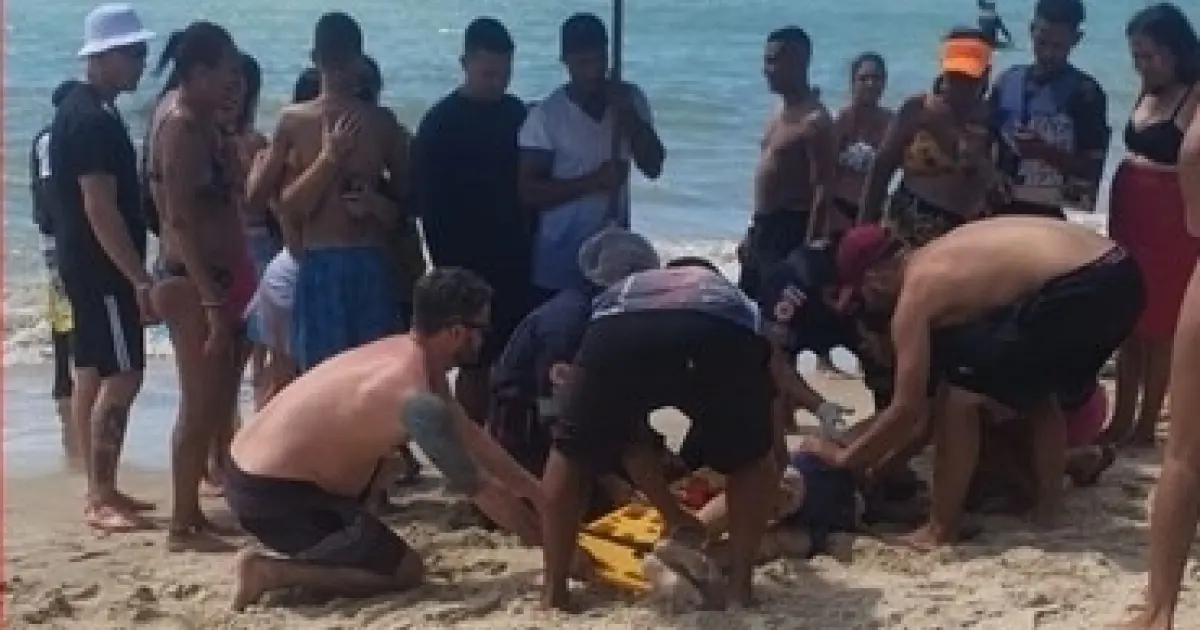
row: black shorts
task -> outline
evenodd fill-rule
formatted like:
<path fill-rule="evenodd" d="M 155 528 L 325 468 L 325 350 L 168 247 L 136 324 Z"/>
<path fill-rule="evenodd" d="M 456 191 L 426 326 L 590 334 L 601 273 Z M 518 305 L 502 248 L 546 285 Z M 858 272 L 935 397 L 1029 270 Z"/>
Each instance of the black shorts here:
<path fill-rule="evenodd" d="M 63 275 L 64 288 L 71 306 L 73 320 L 72 343 L 74 367 L 95 369 L 102 378 L 128 372 L 141 372 L 145 366 L 145 341 L 140 312 L 133 287 L 127 284 L 120 285 L 112 283 L 98 284 L 92 279 Z"/>
<path fill-rule="evenodd" d="M 762 294 L 762 284 L 768 270 L 784 260 L 796 248 L 805 243 L 810 220 L 810 213 L 784 210 L 755 214 L 747 232 L 745 258 L 742 262 L 738 286 L 748 295 L 757 296 Z"/>
<path fill-rule="evenodd" d="M 1125 250 L 1116 246 L 1096 260 L 1046 283 L 1037 293 L 1015 305 L 999 309 L 981 320 L 937 332 L 934 337 L 934 362 L 949 384 L 989 397 L 1019 412 L 1050 396 L 1071 395 L 1093 386 L 1103 366 L 1133 329 L 1145 304 L 1144 280 L 1137 264 Z"/>
<path fill-rule="evenodd" d="M 1030 202 L 1018 201 L 1014 200 L 1007 205 L 998 208 L 994 211 L 993 216 L 1028 216 L 1049 218 L 1066 219 L 1066 215 L 1061 207 L 1044 205 Z"/>
<path fill-rule="evenodd" d="M 331 566 L 355 568 L 386 576 L 396 575 L 406 557 L 413 552 L 406 542 L 375 516 L 367 512 L 359 500 L 330 493 L 312 482 L 248 474 L 231 462 L 226 471 L 224 486 L 227 503 L 243 529 L 269 549 L 292 559 Z"/>
<path fill-rule="evenodd" d="M 587 331 L 576 359 L 576 368 L 559 407 L 563 411 L 553 430 L 555 448 L 569 458 L 582 463 L 597 474 L 615 469 L 629 446 L 649 431 L 648 415 L 659 408 L 674 407 L 690 418 L 692 428 L 702 436 L 695 448 L 705 464 L 723 474 L 738 471 L 770 453 L 773 443 L 772 402 L 775 392 L 769 368 L 770 349 L 766 339 L 728 321 L 702 313 L 666 310 L 612 315 L 596 321 Z"/>

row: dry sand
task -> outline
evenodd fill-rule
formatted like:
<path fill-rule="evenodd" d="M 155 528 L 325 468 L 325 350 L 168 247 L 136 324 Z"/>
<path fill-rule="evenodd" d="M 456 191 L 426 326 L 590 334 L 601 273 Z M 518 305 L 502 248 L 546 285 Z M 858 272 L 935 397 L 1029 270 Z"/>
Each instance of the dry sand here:
<path fill-rule="evenodd" d="M 398 499 L 405 507 L 391 521 L 425 558 L 431 573 L 428 585 L 405 595 L 304 607 L 259 606 L 239 615 L 229 611 L 232 556 L 167 553 L 163 531 L 99 537 L 80 524 L 82 479 L 64 476 L 8 480 L 5 491 L 5 622 L 9 628 L 485 628 L 492 630 L 547 628 L 809 628 L 820 629 L 885 628 L 927 630 L 938 628 L 1099 630 L 1124 616 L 1139 601 L 1144 583 L 1145 503 L 1157 473 L 1157 454 L 1147 452 L 1120 460 L 1096 488 L 1070 492 L 1068 526 L 1053 532 L 1034 532 L 1016 519 L 984 519 L 985 534 L 975 543 L 927 555 L 894 549 L 866 536 L 845 543 L 854 549 L 849 564 L 825 556 L 811 561 L 776 560 L 756 573 L 761 607 L 751 612 L 665 614 L 644 603 L 624 601 L 598 588 L 582 594 L 588 610 L 576 616 L 540 612 L 536 606 L 539 552 L 518 547 L 512 538 L 475 528 L 466 506 L 440 496 L 434 480 Z M 169 496 L 166 472 L 123 472 L 123 485 L 137 496 L 157 499 L 164 508 Z M 832 397 L 868 409 L 869 402 L 857 382 L 816 378 L 816 385 Z M 654 423 L 677 437 L 685 424 L 676 413 L 658 413 Z M 1200 611 L 1200 595 L 1189 589 L 1182 595 L 1181 620 Z M 1186 581 L 1194 584 L 1198 572 L 1193 564 Z M 219 517 L 229 518 L 214 502 Z"/>

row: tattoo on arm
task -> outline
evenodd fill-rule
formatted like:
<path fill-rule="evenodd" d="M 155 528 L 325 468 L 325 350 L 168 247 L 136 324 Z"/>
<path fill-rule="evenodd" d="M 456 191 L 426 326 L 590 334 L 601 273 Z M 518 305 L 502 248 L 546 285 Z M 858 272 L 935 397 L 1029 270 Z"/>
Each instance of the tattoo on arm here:
<path fill-rule="evenodd" d="M 403 423 L 411 437 L 434 465 L 447 478 L 447 486 L 451 491 L 471 496 L 481 488 L 482 477 L 477 466 L 468 453 L 454 426 L 451 408 L 443 399 L 433 393 L 422 393 L 407 397 L 401 412 Z"/>

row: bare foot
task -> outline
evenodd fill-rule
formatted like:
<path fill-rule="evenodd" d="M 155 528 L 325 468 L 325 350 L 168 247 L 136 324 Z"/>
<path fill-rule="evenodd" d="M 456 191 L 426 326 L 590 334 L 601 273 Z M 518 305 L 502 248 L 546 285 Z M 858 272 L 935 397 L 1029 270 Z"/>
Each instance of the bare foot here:
<path fill-rule="evenodd" d="M 262 555 L 253 549 L 246 549 L 239 552 L 235 560 L 235 593 L 231 606 L 232 610 L 236 612 L 242 612 L 247 606 L 256 603 L 266 593 L 273 589 L 271 566 L 271 559 Z"/>
<path fill-rule="evenodd" d="M 113 490 L 112 503 L 127 510 L 135 512 L 143 512 L 152 511 L 157 508 L 155 503 L 138 499 L 131 496 L 118 490 Z"/>
<path fill-rule="evenodd" d="M 1155 618 L 1148 613 L 1141 613 L 1133 619 L 1127 621 L 1110 627 L 1113 630 L 1172 630 L 1172 622 L 1169 618 L 1164 621 Z"/>
<path fill-rule="evenodd" d="M 673 532 L 672 537 L 663 539 L 656 543 L 653 554 L 665 565 L 682 578 L 691 582 L 702 595 L 704 600 L 703 608 L 713 610 L 725 609 L 726 603 L 724 584 L 724 577 L 716 562 L 699 549 L 679 540 Z"/>
<path fill-rule="evenodd" d="M 565 590 L 560 594 L 552 592 L 548 587 L 544 587 L 542 595 L 540 599 L 539 605 L 542 610 L 549 611 L 556 611 L 571 614 L 577 614 L 582 612 L 582 608 L 570 598 L 569 590 Z"/>
<path fill-rule="evenodd" d="M 943 535 L 938 529 L 931 525 L 926 525 L 911 533 L 903 536 L 890 538 L 891 542 L 924 553 L 930 552 L 955 542 L 954 538 Z"/>
<path fill-rule="evenodd" d="M 171 529 L 167 535 L 167 550 L 173 553 L 185 552 L 208 553 L 226 553 L 235 551 L 237 547 L 231 543 L 219 537 L 208 531 L 192 529 Z"/>
<path fill-rule="evenodd" d="M 85 522 L 92 528 L 108 533 L 123 533 L 153 529 L 153 525 L 149 521 L 134 514 L 120 506 L 103 504 L 94 504 L 85 509 Z"/>

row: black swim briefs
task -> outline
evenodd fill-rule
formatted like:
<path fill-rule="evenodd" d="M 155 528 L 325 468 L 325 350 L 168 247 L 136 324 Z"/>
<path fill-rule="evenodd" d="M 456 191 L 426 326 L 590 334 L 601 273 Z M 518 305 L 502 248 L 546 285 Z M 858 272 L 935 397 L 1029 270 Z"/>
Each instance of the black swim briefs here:
<path fill-rule="evenodd" d="M 742 262 L 738 285 L 747 295 L 757 296 L 762 294 L 762 285 L 769 270 L 782 261 L 794 250 L 805 243 L 812 213 L 784 210 L 770 212 L 756 213 L 747 232 L 745 258 Z"/>
<path fill-rule="evenodd" d="M 934 363 L 949 384 L 987 396 L 1019 412 L 1050 396 L 1079 392 L 1094 384 L 1104 364 L 1131 332 L 1145 304 L 1144 281 L 1138 265 L 1123 248 L 1114 247 L 1094 261 L 1046 283 L 1039 291 L 1018 303 L 997 310 L 980 320 L 935 332 L 933 342 Z"/>
<path fill-rule="evenodd" d="M 404 560 L 413 551 L 392 529 L 367 511 L 359 499 L 332 494 L 312 482 L 247 474 L 231 461 L 225 479 L 225 494 L 228 505 L 242 527 L 266 547 L 289 558 L 323 565 L 357 568 L 388 577 L 396 575 Z"/>
<path fill-rule="evenodd" d="M 706 314 L 680 310 L 663 310 L 616 314 L 595 321 L 584 337 L 572 378 L 562 392 L 561 415 L 554 427 L 554 448 L 599 474 L 616 468 L 628 447 L 645 433 L 650 412 L 672 406 L 688 417 L 701 439 L 692 441 L 699 460 L 720 473 L 733 473 L 767 455 L 773 446 L 772 402 L 775 392 L 769 368 L 770 349 L 766 339 L 728 321 Z"/>

